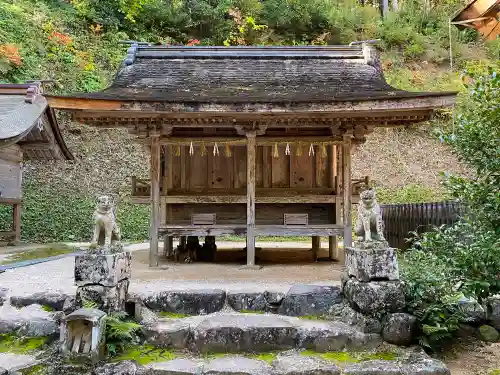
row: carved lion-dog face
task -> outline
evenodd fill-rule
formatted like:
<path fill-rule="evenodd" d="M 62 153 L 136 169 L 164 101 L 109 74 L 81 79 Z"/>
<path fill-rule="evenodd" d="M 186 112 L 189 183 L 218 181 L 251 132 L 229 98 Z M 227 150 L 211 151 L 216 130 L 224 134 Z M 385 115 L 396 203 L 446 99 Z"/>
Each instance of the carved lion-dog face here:
<path fill-rule="evenodd" d="M 97 201 L 97 206 L 100 212 L 107 212 L 111 210 L 113 206 L 113 201 L 111 197 L 106 195 L 102 195 L 104 196 L 100 196 Z"/>
<path fill-rule="evenodd" d="M 360 197 L 363 203 L 364 207 L 370 208 L 371 207 L 372 207 L 375 202 L 376 196 L 375 190 L 371 189 L 369 189 L 360 193 Z"/>

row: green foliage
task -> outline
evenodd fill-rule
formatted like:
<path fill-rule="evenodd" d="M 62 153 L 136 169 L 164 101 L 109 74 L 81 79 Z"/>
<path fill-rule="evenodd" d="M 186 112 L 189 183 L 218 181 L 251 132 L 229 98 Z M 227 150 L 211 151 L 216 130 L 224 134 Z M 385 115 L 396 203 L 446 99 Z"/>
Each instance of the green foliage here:
<path fill-rule="evenodd" d="M 130 319 L 127 313 L 120 311 L 117 312 L 112 312 L 105 317 L 106 328 L 105 337 L 107 351 L 109 356 L 115 356 L 119 353 L 122 353 L 129 348 L 139 343 L 139 335 L 143 326 Z M 92 301 L 83 301 L 83 308 L 98 308 L 98 305 Z"/>
<path fill-rule="evenodd" d="M 60 255 L 72 253 L 76 250 L 72 247 L 60 244 L 57 244 L 52 246 L 47 247 L 43 247 L 36 249 L 32 249 L 27 251 L 10 254 L 7 258 L 0 262 L 0 264 L 10 264 L 30 260 L 47 258 Z"/>
<path fill-rule="evenodd" d="M 408 301 L 413 312 L 418 316 L 422 329 L 421 343 L 433 348 L 441 346 L 442 342 L 452 337 L 466 317 L 457 303 L 458 299 L 464 296 L 475 299 L 481 302 L 488 297 L 500 292 L 500 220 L 498 214 L 500 210 L 500 132 L 498 126 L 500 122 L 500 78 L 497 71 L 490 68 L 484 75 L 476 72 L 469 73 L 468 94 L 461 106 L 454 126 L 444 129 L 440 139 L 449 143 L 461 159 L 472 167 L 475 173 L 471 178 L 448 176 L 447 184 L 450 191 L 467 209 L 461 221 L 451 227 L 442 227 L 416 237 L 415 249 L 404 254 L 402 262 L 402 276 L 406 284 Z"/>
<path fill-rule="evenodd" d="M 379 203 L 417 203 L 439 201 L 444 200 L 445 195 L 421 184 L 409 184 L 400 189 L 387 189 L 381 188 L 377 189 L 377 195 Z"/>
<path fill-rule="evenodd" d="M 338 364 L 355 363 L 372 360 L 387 360 L 389 361 L 396 360 L 398 356 L 396 353 L 392 352 L 332 352 L 319 353 L 311 350 L 305 350 L 300 353 L 301 355 L 306 356 L 310 356 L 319 357 L 325 360 L 334 362 Z"/>
<path fill-rule="evenodd" d="M 136 361 L 140 365 L 146 365 L 150 363 L 157 362 L 165 362 L 177 358 L 176 354 L 166 349 L 158 348 L 148 345 L 135 345 L 127 348 L 121 353 L 112 360 L 116 362 L 128 360 L 132 360 Z"/>
<path fill-rule="evenodd" d="M 53 187 L 39 184 L 35 182 L 25 181 L 23 188 L 24 199 L 22 221 L 22 239 L 31 242 L 41 243 L 71 241 L 89 241 L 92 231 L 93 224 L 92 220 L 95 203 L 93 198 L 77 196 L 61 187 L 55 194 Z M 117 217 L 125 241 L 143 240 L 148 237 L 149 210 L 148 206 L 133 204 L 125 199 L 118 202 Z M 11 219 L 11 213 L 9 207 L 3 207 L 0 211 L 0 220 L 2 227 L 9 227 Z"/>
<path fill-rule="evenodd" d="M 176 319 L 180 319 L 188 317 L 190 315 L 177 313 L 165 312 L 160 312 L 158 315 L 164 318 Z"/>
<path fill-rule="evenodd" d="M 0 334 L 0 353 L 4 353 L 27 354 L 32 353 L 42 348 L 48 341 L 48 337 L 25 337 L 21 338 L 13 335 L 7 334 Z"/>

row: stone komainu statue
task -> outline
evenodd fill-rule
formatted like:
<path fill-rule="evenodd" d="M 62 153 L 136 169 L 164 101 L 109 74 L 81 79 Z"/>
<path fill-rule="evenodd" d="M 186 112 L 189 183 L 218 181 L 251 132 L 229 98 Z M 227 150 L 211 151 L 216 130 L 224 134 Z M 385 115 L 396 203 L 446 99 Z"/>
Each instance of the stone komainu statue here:
<path fill-rule="evenodd" d="M 108 196 L 102 196 L 98 198 L 96 209 L 94 213 L 94 232 L 92 242 L 92 246 L 108 246 L 117 244 L 122 239 L 115 215 L 115 207 L 112 198 Z"/>
<path fill-rule="evenodd" d="M 357 221 L 355 231 L 358 241 L 361 242 L 377 241 L 386 242 L 385 238 L 383 234 L 383 224 L 380 207 L 376 200 L 376 192 L 372 189 L 364 190 L 360 195 L 360 203 L 358 209 Z"/>

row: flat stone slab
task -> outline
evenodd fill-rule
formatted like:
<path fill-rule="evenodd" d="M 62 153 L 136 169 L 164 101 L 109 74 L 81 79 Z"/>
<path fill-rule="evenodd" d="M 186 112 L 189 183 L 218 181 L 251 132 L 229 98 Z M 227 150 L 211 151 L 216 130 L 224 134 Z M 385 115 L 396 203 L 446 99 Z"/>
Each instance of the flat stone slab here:
<path fill-rule="evenodd" d="M 272 365 L 275 373 L 282 375 L 340 375 L 341 372 L 340 368 L 331 362 L 328 362 L 318 358 L 302 356 L 297 354 L 293 355 L 287 355 L 279 356 L 273 361 Z"/>
<path fill-rule="evenodd" d="M 10 299 L 11 304 L 19 308 L 31 305 L 36 304 L 49 307 L 56 311 L 63 311 L 64 304 L 69 295 L 63 293 L 57 292 L 40 292 L 25 296 L 12 296 Z"/>
<path fill-rule="evenodd" d="M 130 281 L 126 279 L 121 281 L 115 286 L 91 285 L 80 286 L 77 290 L 75 302 L 77 308 L 82 308 L 85 301 L 91 301 L 97 303 L 97 308 L 106 312 L 123 311 L 125 310 L 125 304 L 127 300 L 127 293 Z"/>
<path fill-rule="evenodd" d="M 37 361 L 35 357 L 30 355 L 24 355 L 8 353 L 0 353 L 0 367 L 10 371 L 14 371 L 35 365 Z"/>
<path fill-rule="evenodd" d="M 273 350 L 279 350 L 290 349 L 295 346 L 295 339 L 297 335 L 297 327 L 293 324 L 278 316 L 268 315 L 226 314 L 221 314 L 208 317 L 192 330 L 192 339 L 191 348 L 196 351 L 203 352 L 263 352 Z"/>
<path fill-rule="evenodd" d="M 122 281 L 131 278 L 131 252 L 121 252 L 113 254 L 91 254 L 77 255 L 75 258 L 75 266 L 74 270 L 75 282 L 77 286 L 92 285 L 99 285 L 111 287 L 116 285 Z"/>
<path fill-rule="evenodd" d="M 408 375 L 404 372 L 404 368 L 398 363 L 394 361 L 375 360 L 373 361 L 367 361 L 359 363 L 347 365 L 344 369 L 343 374 L 346 375 Z"/>
<path fill-rule="evenodd" d="M 239 357 L 226 357 L 215 359 L 206 364 L 203 369 L 203 375 L 272 375 L 272 367 L 263 361 L 251 359 L 244 357 Z"/>
<path fill-rule="evenodd" d="M 206 316 L 198 316 L 179 319 L 161 319 L 145 326 L 145 334 L 148 342 L 157 346 L 167 348 L 188 349 L 194 352 L 213 353 L 263 352 L 298 348 L 311 349 L 322 352 L 349 349 L 363 349 L 375 347 L 381 342 L 380 336 L 375 334 L 364 334 L 355 328 L 344 323 L 338 322 L 309 320 L 269 314 L 216 313 Z"/>
<path fill-rule="evenodd" d="M 390 247 L 384 248 L 368 248 L 362 249 L 354 247 L 347 247 L 345 250 L 345 263 L 348 276 L 352 276 L 361 281 L 368 282 L 372 280 L 399 280 L 399 269 L 397 259 L 396 250 Z"/>
<path fill-rule="evenodd" d="M 0 334 L 6 334 L 18 331 L 24 336 L 35 337 L 49 336 L 57 334 L 60 328 L 53 317 L 53 314 L 43 310 L 40 305 L 30 305 L 19 310 L 12 306 L 3 306 L 0 316 Z"/>
<path fill-rule="evenodd" d="M 260 311 L 269 312 L 280 306 L 285 296 L 285 293 L 264 291 L 262 292 L 227 292 L 227 303 L 236 311 Z"/>
<path fill-rule="evenodd" d="M 343 299 L 341 288 L 333 286 L 299 285 L 294 285 L 287 293 L 279 309 L 280 314 L 292 316 L 319 316 L 328 313 L 333 305 L 341 303 Z"/>
<path fill-rule="evenodd" d="M 226 291 L 218 289 L 205 289 L 201 290 L 190 290 L 166 291 L 145 295 L 139 295 L 138 297 L 146 307 L 157 312 L 166 312 L 191 315 L 204 315 L 213 313 L 222 310 L 226 299 Z"/>
<path fill-rule="evenodd" d="M 188 359 L 177 359 L 167 362 L 155 363 L 149 366 L 149 370 L 148 375 L 197 375 L 202 374 L 203 362 L 195 361 Z"/>

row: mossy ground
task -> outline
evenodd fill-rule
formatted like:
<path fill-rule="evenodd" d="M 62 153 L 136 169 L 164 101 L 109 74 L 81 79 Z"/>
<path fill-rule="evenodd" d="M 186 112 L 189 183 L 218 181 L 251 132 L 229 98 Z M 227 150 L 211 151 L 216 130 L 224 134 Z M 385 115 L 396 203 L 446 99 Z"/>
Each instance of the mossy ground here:
<path fill-rule="evenodd" d="M 5 334 L 0 336 L 0 353 L 29 354 L 41 349 L 47 342 L 49 338 L 45 337 L 21 338 L 9 334 Z"/>
<path fill-rule="evenodd" d="M 128 348 L 122 353 L 113 358 L 112 361 L 116 362 L 128 360 L 135 360 L 138 364 L 142 365 L 146 365 L 150 363 L 159 362 L 163 362 L 175 359 L 180 356 L 176 353 L 165 349 L 159 348 L 149 345 L 143 345 L 141 346 L 132 346 Z"/>
<path fill-rule="evenodd" d="M 30 260 L 47 258 L 75 252 L 75 248 L 68 246 L 60 244 L 55 244 L 55 245 L 33 249 L 17 253 L 14 253 L 10 255 L 0 263 L 6 265 Z"/>
<path fill-rule="evenodd" d="M 350 363 L 356 363 L 371 360 L 396 360 L 398 356 L 393 352 L 330 352 L 320 353 L 309 350 L 301 352 L 301 355 L 306 356 L 312 356 L 319 357 L 325 360 L 334 362 L 340 365 Z"/>
<path fill-rule="evenodd" d="M 39 364 L 41 365 L 36 365 L 19 371 L 20 374 L 25 375 L 45 375 L 47 372 L 48 365 L 44 364 Z"/>
<path fill-rule="evenodd" d="M 175 313 L 167 312 L 159 312 L 158 315 L 163 318 L 180 319 L 185 318 L 190 316 L 191 315 Z"/>

